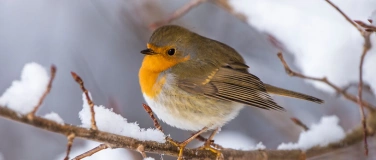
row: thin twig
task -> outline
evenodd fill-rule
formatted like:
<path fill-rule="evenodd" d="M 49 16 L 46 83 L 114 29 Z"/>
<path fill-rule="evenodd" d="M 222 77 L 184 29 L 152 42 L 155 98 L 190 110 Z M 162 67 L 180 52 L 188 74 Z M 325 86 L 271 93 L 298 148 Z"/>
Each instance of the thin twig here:
<path fill-rule="evenodd" d="M 64 160 L 69 160 L 69 155 L 72 147 L 73 141 L 75 137 L 75 134 L 73 133 L 72 133 L 67 136 L 68 144 L 67 142 L 67 147 L 66 158 L 65 156 Z"/>
<path fill-rule="evenodd" d="M 282 42 L 280 41 L 274 36 L 270 34 L 267 34 L 269 42 L 277 49 L 281 51 L 285 51 L 286 49 L 284 48 L 286 48 Z"/>
<path fill-rule="evenodd" d="M 235 10 L 234 9 L 229 3 L 228 0 L 212 0 L 208 2 L 211 2 L 220 7 L 234 16 L 241 21 L 245 23 L 247 23 L 247 16 L 241 13 L 239 13 Z"/>
<path fill-rule="evenodd" d="M 359 77 L 358 96 L 358 102 L 361 115 L 362 119 L 361 122 L 362 122 L 364 138 L 364 141 L 365 155 L 368 155 L 368 150 L 367 137 L 367 133 L 366 116 L 364 110 L 364 108 L 362 102 L 363 76 L 363 66 L 365 57 L 371 47 L 370 38 L 370 32 L 367 32 L 365 35 L 365 40 L 363 48 L 363 50 L 360 61 L 359 70 Z"/>
<path fill-rule="evenodd" d="M 371 32 L 376 32 L 376 26 L 375 26 L 371 24 L 367 24 L 359 20 L 355 20 L 356 23 L 364 28 L 365 28 L 366 31 Z"/>
<path fill-rule="evenodd" d="M 301 127 L 305 130 L 303 131 L 308 131 L 309 129 L 305 124 L 301 122 L 298 118 L 292 117 L 291 119 L 294 123 L 300 127 Z"/>
<path fill-rule="evenodd" d="M 153 23 L 148 27 L 153 30 L 161 26 L 168 24 L 174 20 L 179 18 L 184 15 L 193 8 L 206 1 L 207 0 L 192 0 L 180 8 L 178 9 L 169 16 L 166 18 L 162 20 Z"/>
<path fill-rule="evenodd" d="M 88 104 L 90 108 L 91 116 L 91 129 L 96 130 L 98 129 L 96 125 L 95 114 L 94 108 L 94 104 L 90 97 L 87 89 L 85 88 L 84 83 L 84 82 L 81 77 L 78 76 L 75 72 L 71 72 L 71 74 L 73 78 L 80 86 L 80 87 L 85 94 Z"/>
<path fill-rule="evenodd" d="M 143 145 L 139 145 L 137 148 L 137 151 L 141 154 L 143 158 L 146 158 L 147 156 L 145 152 L 144 146 Z"/>
<path fill-rule="evenodd" d="M 150 117 L 153 121 L 155 128 L 159 130 L 163 133 L 164 133 L 162 128 L 157 119 L 155 118 L 153 113 L 151 109 L 148 105 L 143 103 L 144 110 L 148 113 Z"/>
<path fill-rule="evenodd" d="M 341 94 L 342 95 L 347 99 L 355 103 L 358 103 L 358 98 L 355 96 L 346 92 L 346 91 L 337 86 L 333 83 L 329 81 L 326 77 L 322 78 L 313 77 L 304 75 L 300 73 L 294 71 L 290 69 L 290 68 L 284 59 L 282 53 L 280 52 L 277 54 L 280 60 L 284 67 L 287 74 L 291 76 L 297 77 L 310 80 L 322 82 L 328 85 L 333 88 L 336 92 Z M 362 101 L 362 104 L 370 111 L 375 111 L 375 106 L 365 101 Z"/>
<path fill-rule="evenodd" d="M 77 156 L 78 157 L 76 157 L 71 160 L 80 160 L 84 158 L 88 157 L 100 151 L 111 147 L 107 146 L 109 145 L 104 144 L 100 144 L 100 145 L 82 154 Z"/>
<path fill-rule="evenodd" d="M 47 95 L 48 95 L 52 87 L 52 84 L 56 74 L 56 67 L 57 66 L 51 65 L 50 70 L 50 78 L 46 89 L 39 101 L 37 105 L 34 108 L 28 115 L 29 119 L 31 119 L 32 120 L 36 113 L 38 109 L 39 109 Z"/>
<path fill-rule="evenodd" d="M 327 2 L 341 14 L 349 23 L 351 23 L 361 34 L 363 31 L 364 30 L 351 19 L 337 6 L 332 2 L 329 0 L 324 0 Z"/>
<path fill-rule="evenodd" d="M 343 90 L 347 92 L 350 88 L 354 87 L 358 88 L 359 87 L 359 83 L 350 83 L 344 87 L 342 87 L 342 91 Z M 365 91 L 372 95 L 374 95 L 374 94 L 370 85 L 366 84 L 363 83 L 363 91 Z M 339 96 L 342 94 L 338 93 L 337 92 L 337 96 Z"/>

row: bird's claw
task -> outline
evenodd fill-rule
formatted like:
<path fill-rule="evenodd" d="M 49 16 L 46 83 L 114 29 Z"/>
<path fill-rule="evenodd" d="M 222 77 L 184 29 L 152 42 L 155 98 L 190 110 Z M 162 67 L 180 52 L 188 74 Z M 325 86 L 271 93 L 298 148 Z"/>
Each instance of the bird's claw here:
<path fill-rule="evenodd" d="M 200 150 L 208 150 L 214 153 L 215 155 L 216 153 L 216 160 L 220 160 L 224 159 L 220 149 L 217 148 L 212 146 L 213 142 L 211 141 L 206 141 L 204 145 L 198 148 Z"/>

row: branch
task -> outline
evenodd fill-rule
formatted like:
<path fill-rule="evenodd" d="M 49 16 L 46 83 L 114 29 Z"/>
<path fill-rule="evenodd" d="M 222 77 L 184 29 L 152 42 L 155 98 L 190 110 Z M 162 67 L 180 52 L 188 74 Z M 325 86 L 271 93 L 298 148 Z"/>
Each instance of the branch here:
<path fill-rule="evenodd" d="M 33 118 L 35 115 L 37 111 L 42 104 L 45 98 L 46 98 L 50 91 L 52 87 L 52 84 L 56 74 L 56 68 L 53 64 L 50 68 L 50 76 L 51 76 L 46 89 L 39 101 L 37 105 L 34 108 L 28 115 L 29 119 L 33 119 Z"/>
<path fill-rule="evenodd" d="M 333 3 L 329 0 L 326 0 L 326 3 L 327 2 L 339 12 L 340 12 L 342 16 L 358 30 L 362 36 L 364 40 L 363 51 L 361 55 L 360 63 L 359 68 L 359 77 L 358 96 L 358 101 L 360 113 L 362 118 L 361 121 L 363 128 L 364 139 L 364 143 L 365 155 L 369 155 L 368 154 L 367 133 L 366 117 L 364 110 L 362 98 L 363 80 L 363 67 L 364 59 L 367 53 L 371 47 L 370 39 L 370 35 L 371 33 L 366 31 L 358 25 L 357 24 L 357 23 L 352 20 Z M 358 23 L 359 25 L 359 20 Z"/>
<path fill-rule="evenodd" d="M 144 147 L 143 145 L 139 145 L 139 147 L 137 147 L 137 151 L 140 153 L 143 158 L 146 158 L 147 156 L 145 152 Z"/>
<path fill-rule="evenodd" d="M 91 116 L 91 129 L 95 130 L 99 130 L 98 129 L 96 125 L 95 116 L 94 108 L 94 104 L 89 95 L 89 94 L 88 90 L 84 87 L 84 83 L 83 81 L 75 72 L 71 72 L 71 74 L 74 79 L 80 86 L 80 87 L 85 94 L 88 104 L 90 108 Z"/>
<path fill-rule="evenodd" d="M 352 20 L 337 6 L 332 2 L 329 0 L 324 0 L 328 3 L 342 15 L 347 21 L 351 24 L 361 33 L 363 32 L 363 29 L 359 26 Z"/>
<path fill-rule="evenodd" d="M 359 83 L 351 82 L 353 83 L 350 83 L 347 85 L 341 88 L 345 91 L 347 91 L 352 87 L 357 87 L 357 88 L 359 87 Z M 374 94 L 370 85 L 367 84 L 363 84 L 363 91 L 365 91 L 372 95 L 374 95 Z M 337 93 L 337 96 L 339 96 L 341 95 Z"/>
<path fill-rule="evenodd" d="M 297 118 L 293 117 L 291 119 L 294 123 L 302 128 L 303 128 L 304 131 L 308 131 L 309 129 L 306 125 Z"/>
<path fill-rule="evenodd" d="M 348 93 L 344 90 L 328 80 L 326 77 L 320 78 L 308 76 L 302 74 L 294 71 L 290 69 L 283 57 L 282 53 L 277 53 L 278 56 L 285 69 L 286 73 L 291 76 L 297 77 L 310 80 L 322 82 L 328 85 L 333 88 L 336 92 L 341 94 L 342 95 L 347 99 L 355 103 L 358 103 L 358 98 L 355 96 L 349 93 Z M 370 111 L 375 111 L 375 106 L 367 102 L 362 100 L 362 104 Z"/>
<path fill-rule="evenodd" d="M 361 115 L 362 119 L 362 124 L 364 131 L 364 142 L 365 154 L 368 155 L 368 149 L 367 138 L 367 134 L 366 129 L 367 127 L 365 119 L 366 115 L 365 116 L 364 108 L 362 102 L 363 76 L 363 65 L 365 57 L 371 47 L 370 38 L 370 32 L 366 32 L 363 36 L 365 40 L 363 50 L 360 61 L 359 70 L 359 78 L 358 97 L 358 102 Z"/>
<path fill-rule="evenodd" d="M 124 148 L 137 151 L 137 148 L 143 144 L 145 152 L 170 155 L 176 157 L 178 154 L 178 148 L 170 143 L 159 143 L 151 141 L 140 141 L 132 138 L 114 134 L 97 130 L 92 130 L 67 124 L 62 125 L 50 120 L 36 116 L 32 121 L 27 118 L 27 115 L 22 115 L 10 109 L 0 105 L 0 116 L 11 120 L 19 122 L 56 133 L 68 136 L 74 133 L 76 138 L 78 137 L 104 143 L 112 148 Z M 309 150 L 305 153 L 299 150 L 262 150 L 244 151 L 229 149 L 223 149 L 222 153 L 226 159 L 234 159 L 275 160 L 301 160 L 330 152 L 336 150 L 344 148 L 359 142 L 362 140 L 362 127 L 358 127 L 348 134 L 344 140 L 331 144 L 326 147 L 315 147 Z M 209 151 L 193 149 L 184 149 L 184 156 L 188 159 L 212 159 L 216 156 Z M 368 128 L 368 136 L 372 136 L 376 128 L 376 112 L 371 112 L 367 119 Z"/>
<path fill-rule="evenodd" d="M 69 160 L 69 156 L 72 146 L 74 138 L 75 138 L 75 134 L 71 133 L 73 134 L 71 134 L 67 136 L 68 144 L 67 142 L 67 147 L 66 158 L 65 156 L 64 160 Z"/>
<path fill-rule="evenodd" d="M 111 147 L 105 144 L 100 144 L 100 145 L 82 154 L 77 156 L 78 157 L 73 158 L 73 160 L 80 160 L 84 158 L 89 157 L 94 154 L 102 150 L 109 148 L 111 148 Z"/>
<path fill-rule="evenodd" d="M 162 20 L 153 23 L 148 27 L 153 30 L 161 26 L 168 24 L 174 20 L 179 18 L 184 15 L 193 8 L 206 1 L 207 0 L 192 0 L 180 8 L 178 9 L 169 16 Z"/>
<path fill-rule="evenodd" d="M 213 2 L 216 5 L 220 7 L 228 12 L 243 22 L 247 23 L 247 17 L 243 14 L 236 12 L 233 8 L 228 2 L 228 0 L 213 0 L 209 2 Z"/>
<path fill-rule="evenodd" d="M 361 21 L 357 20 L 353 21 L 356 23 L 364 28 L 365 28 L 366 31 L 371 32 L 376 32 L 376 26 L 375 26 L 371 24 L 367 24 Z"/>
<path fill-rule="evenodd" d="M 151 109 L 147 104 L 143 104 L 144 110 L 148 113 L 150 117 L 153 121 L 154 125 L 154 127 L 162 132 L 163 132 L 163 130 L 157 119 L 155 117 Z"/>
<path fill-rule="evenodd" d="M 49 131 L 67 136 L 73 133 L 77 139 L 78 137 L 99 142 L 104 143 L 112 148 L 124 148 L 133 150 L 137 151 L 137 148 L 143 144 L 145 152 L 155 153 L 168 155 L 176 157 L 178 156 L 178 148 L 175 146 L 167 142 L 165 143 L 159 143 L 151 141 L 141 141 L 132 138 L 114 134 L 97 130 L 92 130 L 80 127 L 67 124 L 62 125 L 53 121 L 43 118 L 35 116 L 32 122 L 29 120 L 26 115 L 22 115 L 10 109 L 0 105 L 0 116 L 8 119 L 39 128 Z M 305 155 L 302 151 L 298 150 L 291 150 L 287 151 L 279 150 L 263 150 L 245 151 L 241 151 L 230 149 L 224 149 L 222 152 L 226 159 L 250 159 L 259 160 L 263 159 L 276 160 L 287 160 L 285 159 L 295 160 L 304 159 Z M 188 159 L 214 159 L 216 156 L 209 151 L 193 149 L 184 149 L 184 157 Z"/>

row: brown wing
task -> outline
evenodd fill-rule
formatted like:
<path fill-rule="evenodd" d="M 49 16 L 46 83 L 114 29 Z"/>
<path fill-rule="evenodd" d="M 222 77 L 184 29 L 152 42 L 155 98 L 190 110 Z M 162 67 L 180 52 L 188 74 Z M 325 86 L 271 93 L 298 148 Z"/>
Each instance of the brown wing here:
<path fill-rule="evenodd" d="M 230 64 L 219 68 L 214 70 L 211 75 L 206 76 L 206 79 L 191 78 L 179 80 L 178 85 L 180 88 L 188 92 L 198 94 L 202 94 L 206 96 L 222 100 L 232 101 L 264 109 L 284 110 L 282 107 L 275 103 L 273 99 L 269 95 L 266 90 L 262 81 L 257 77 L 247 72 L 246 71 L 247 66 L 238 64 L 232 65 Z"/>

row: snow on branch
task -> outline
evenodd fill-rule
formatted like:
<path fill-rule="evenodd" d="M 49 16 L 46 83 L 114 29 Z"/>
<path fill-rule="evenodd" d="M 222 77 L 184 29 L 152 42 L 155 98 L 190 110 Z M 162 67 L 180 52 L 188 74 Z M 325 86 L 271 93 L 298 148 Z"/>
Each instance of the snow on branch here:
<path fill-rule="evenodd" d="M 4 92 L 0 98 L 0 105 L 8 107 L 22 114 L 27 114 L 34 115 L 39 107 L 40 107 L 44 99 L 49 92 L 55 74 L 56 68 L 53 66 L 51 66 L 51 79 L 48 75 L 47 71 L 40 65 L 36 63 L 32 62 L 25 65 L 22 71 L 21 75 L 21 79 L 13 81 L 11 86 Z"/>
<path fill-rule="evenodd" d="M 311 148 L 315 146 L 319 146 L 321 147 L 326 146 L 330 143 L 336 142 L 339 141 L 345 137 L 345 131 L 338 125 L 339 121 L 338 117 L 334 116 L 328 116 L 326 117 L 322 117 L 322 118 L 319 124 L 313 124 L 308 130 L 301 133 L 299 137 L 299 139 L 297 143 L 283 143 L 278 146 L 277 149 L 284 150 L 295 149 L 299 149 L 306 150 Z"/>

